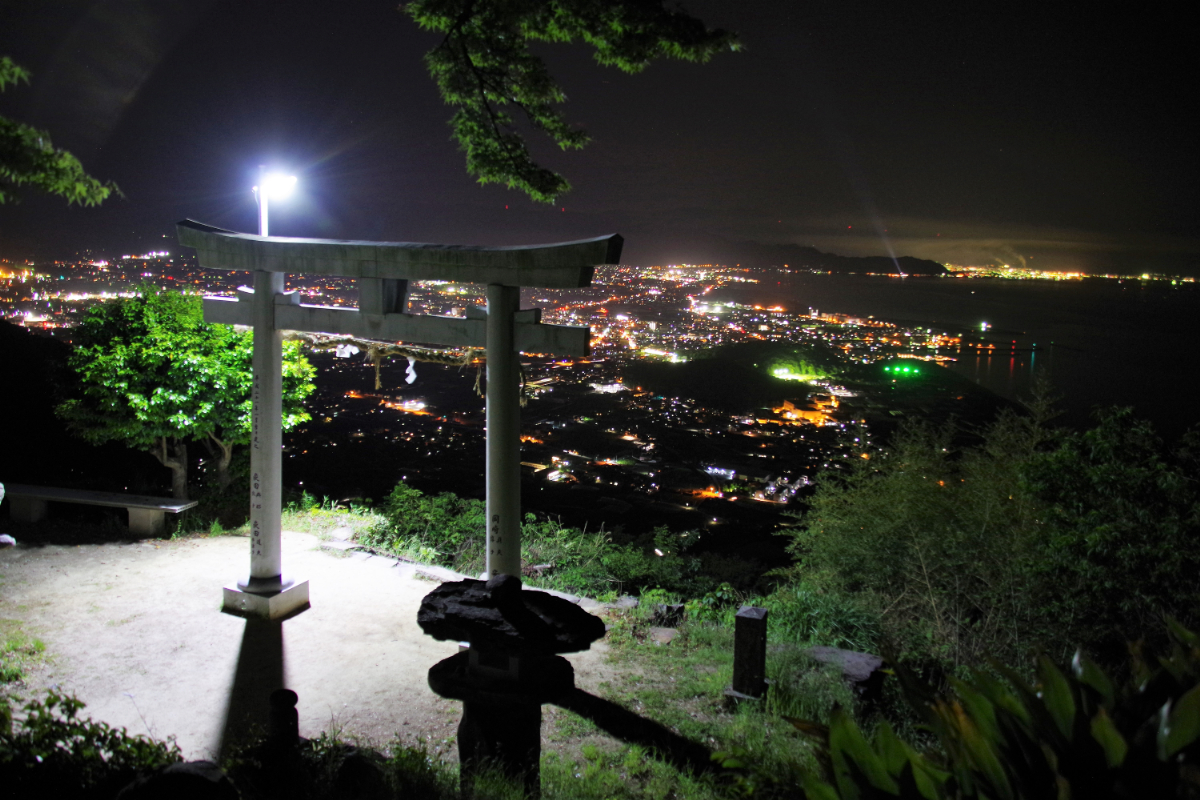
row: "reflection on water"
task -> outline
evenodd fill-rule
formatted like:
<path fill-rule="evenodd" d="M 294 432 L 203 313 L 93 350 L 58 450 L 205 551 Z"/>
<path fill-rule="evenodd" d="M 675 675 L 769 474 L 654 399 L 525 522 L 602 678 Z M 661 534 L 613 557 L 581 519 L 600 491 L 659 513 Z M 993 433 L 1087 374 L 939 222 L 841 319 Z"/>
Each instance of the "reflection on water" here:
<path fill-rule="evenodd" d="M 1032 395 L 1036 375 L 1044 374 L 1047 378 L 1053 370 L 1048 367 L 1052 357 L 1052 350 L 1047 350 L 1042 355 L 1041 361 L 1043 368 L 1039 374 L 1038 367 L 1038 352 L 981 355 L 959 354 L 955 362 L 947 362 L 946 367 L 995 393 L 1012 400 L 1019 401 Z"/>

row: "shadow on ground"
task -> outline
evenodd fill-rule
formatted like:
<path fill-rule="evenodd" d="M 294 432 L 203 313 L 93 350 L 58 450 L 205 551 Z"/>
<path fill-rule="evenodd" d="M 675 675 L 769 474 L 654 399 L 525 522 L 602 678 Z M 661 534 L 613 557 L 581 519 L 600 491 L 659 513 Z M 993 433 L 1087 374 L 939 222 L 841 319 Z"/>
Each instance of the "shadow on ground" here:
<path fill-rule="evenodd" d="M 226 759 L 235 751 L 255 739 L 261 740 L 270 728 L 270 696 L 275 690 L 285 688 L 285 668 L 283 620 L 246 619 L 232 684 L 230 688 L 218 751 L 221 759 Z"/>
<path fill-rule="evenodd" d="M 662 724 L 641 716 L 613 702 L 576 688 L 555 704 L 585 718 L 610 735 L 629 744 L 635 744 L 646 748 L 662 759 L 678 769 L 696 773 L 708 772 L 714 770 L 714 763 L 711 758 L 712 752 L 706 747 L 674 732 Z"/>

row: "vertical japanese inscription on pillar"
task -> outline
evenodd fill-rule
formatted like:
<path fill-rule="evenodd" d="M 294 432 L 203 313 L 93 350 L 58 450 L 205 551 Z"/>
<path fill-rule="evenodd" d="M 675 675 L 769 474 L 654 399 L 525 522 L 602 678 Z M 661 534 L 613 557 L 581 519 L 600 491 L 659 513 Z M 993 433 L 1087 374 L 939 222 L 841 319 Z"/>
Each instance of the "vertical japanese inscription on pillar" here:
<path fill-rule="evenodd" d="M 262 499 L 260 475 L 256 471 L 252 477 L 251 498 L 252 520 L 252 556 L 262 555 L 261 523 L 256 512 L 262 509 Z"/>
<path fill-rule="evenodd" d="M 262 498 L 261 487 L 262 483 L 260 473 L 256 471 L 252 473 L 251 496 L 251 553 L 253 559 L 262 555 L 262 535 L 261 518 Z M 256 363 L 252 378 L 252 449 L 256 451 L 260 449 L 262 392 L 261 391 L 261 375 Z"/>
<path fill-rule="evenodd" d="M 492 516 L 489 534 L 489 561 L 494 565 L 502 554 L 503 544 L 501 531 L 500 518 L 500 514 L 493 514 Z M 490 571 L 490 576 L 493 577 L 500 573 L 494 566 Z"/>
<path fill-rule="evenodd" d="M 261 399 L 260 377 L 256 370 L 253 376 L 252 407 L 252 448 L 257 451 L 260 447 L 259 437 L 260 433 Z"/>

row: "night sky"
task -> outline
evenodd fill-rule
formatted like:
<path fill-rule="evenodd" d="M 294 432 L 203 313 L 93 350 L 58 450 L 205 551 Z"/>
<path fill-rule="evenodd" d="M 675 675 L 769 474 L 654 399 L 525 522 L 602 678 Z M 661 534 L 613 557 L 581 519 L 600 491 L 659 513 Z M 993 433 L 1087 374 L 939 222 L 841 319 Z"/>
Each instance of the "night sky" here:
<path fill-rule="evenodd" d="M 97 177 L 114 180 L 126 195 L 97 209 L 65 208 L 61 201 L 28 195 L 20 206 L 0 206 L 0 257 L 67 257 L 87 247 L 106 255 L 177 247 L 172 223 L 186 216 L 237 230 L 255 230 L 254 184 L 259 163 L 281 167 L 300 178 L 297 195 L 272 207 L 272 233 L 282 235 L 485 244 L 537 243 L 622 233 L 627 264 L 748 261 L 757 244 L 808 244 L 843 254 L 911 255 L 962 264 L 1023 263 L 1042 268 L 1200 273 L 1196 133 L 1188 122 L 1198 106 L 1190 27 L 1157 4 L 1125 5 L 1120 15 L 1093 4 L 757 2 L 684 2 L 690 13 L 741 34 L 746 50 L 717 56 L 707 66 L 661 61 L 635 77 L 596 65 L 585 46 L 539 46 L 569 96 L 565 114 L 595 139 L 585 150 L 561 154 L 540 140 L 534 149 L 576 186 L 551 208 L 511 190 L 475 185 L 445 121 L 450 117 L 420 59 L 440 39 L 421 31 L 388 0 L 101 0 L 0 2 L 0 50 L 34 72 L 32 84 L 0 95 L 0 113 L 46 128 Z"/>

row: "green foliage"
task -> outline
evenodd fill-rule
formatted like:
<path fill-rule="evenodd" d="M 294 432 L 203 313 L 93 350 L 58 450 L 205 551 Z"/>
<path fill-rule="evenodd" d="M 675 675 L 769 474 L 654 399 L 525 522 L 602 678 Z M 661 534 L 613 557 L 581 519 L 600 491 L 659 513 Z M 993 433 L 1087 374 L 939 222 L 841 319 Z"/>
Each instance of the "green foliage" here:
<path fill-rule="evenodd" d="M 1200 538 L 1200 472 L 1184 458 L 1168 459 L 1147 422 L 1136 420 L 1128 408 L 1103 412 L 1095 428 L 1065 437 L 1056 449 L 1033 460 L 1025 471 L 1031 493 L 1045 505 L 1044 517 L 1048 529 L 1043 566 L 1044 581 L 1055 588 L 1045 599 L 1050 614 L 1073 624 L 1065 633 L 1075 640 L 1106 645 L 1109 650 L 1120 650 L 1124 642 L 1155 628 L 1164 614 L 1192 621 L 1200 607 L 1200 552 L 1195 545 Z"/>
<path fill-rule="evenodd" d="M 430 497 L 400 481 L 394 488 L 381 509 L 389 524 L 388 528 L 369 531 L 359 536 L 359 541 L 367 545 L 402 551 L 406 548 L 411 552 L 413 547 L 423 548 L 423 554 L 441 565 L 476 574 L 482 571 L 486 509 L 482 501 L 462 499 L 451 493 L 443 493 Z"/>
<path fill-rule="evenodd" d="M 173 741 L 159 742 L 145 737 L 128 734 L 124 728 L 116 728 L 78 715 L 84 705 L 80 700 L 51 691 L 44 700 L 33 700 L 25 704 L 23 713 L 9 731 L 0 726 L 0 783 L 8 797 L 110 797 L 141 772 L 147 772 L 181 760 L 180 751 Z"/>
<path fill-rule="evenodd" d="M 799 380 L 808 381 L 826 378 L 830 377 L 832 373 L 816 363 L 802 355 L 783 356 L 775 360 L 769 365 L 768 370 L 772 376 L 787 380 Z"/>
<path fill-rule="evenodd" d="M 0 116 L 0 204 L 16 200 L 16 195 L 12 191 L 13 187 L 30 186 L 42 191 L 65 198 L 69 204 L 76 203 L 89 206 L 97 205 L 119 190 L 112 182 L 102 183 L 86 173 L 78 160 L 70 153 L 54 147 L 47 132 Z M 29 73 L 6 56 L 0 58 L 0 92 L 9 85 L 29 81 Z"/>
<path fill-rule="evenodd" d="M 791 546 L 803 565 L 790 574 L 828 593 L 845 595 L 880 618 L 879 647 L 892 650 L 901 658 L 938 666 L 950 674 L 993 657 L 1012 664 L 1025 663 L 1030 653 L 1042 649 L 1064 658 L 1072 644 L 1082 644 L 1109 666 L 1122 660 L 1125 641 L 1157 628 L 1156 620 L 1171 614 L 1192 625 L 1200 608 L 1200 553 L 1194 545 L 1200 535 L 1200 496 L 1194 464 L 1186 452 L 1168 458 L 1146 423 L 1135 421 L 1127 410 L 1104 412 L 1095 428 L 1079 433 L 1056 432 L 1044 424 L 1044 415 L 1004 413 L 968 447 L 955 447 L 956 431 L 917 424 L 901 428 L 890 449 L 822 480 Z"/>
<path fill-rule="evenodd" d="M 587 532 L 561 525 L 557 520 L 539 520 L 529 513 L 522 526 L 522 558 L 527 580 L 534 585 L 596 597 L 639 592 L 656 586 L 683 595 L 701 594 L 715 587 L 719 581 L 712 575 L 726 566 L 713 556 L 696 556 L 690 552 L 700 536 L 694 532 L 675 534 L 663 527 L 619 545 L 604 531 Z M 367 526 L 355 536 L 360 543 L 419 561 L 432 562 L 474 576 L 484 570 L 485 503 L 445 493 L 432 496 L 399 482 L 380 510 L 387 524 Z"/>
<path fill-rule="evenodd" d="M 878 613 L 851 595 L 816 586 L 799 577 L 784 584 L 762 600 L 751 600 L 748 604 L 766 608 L 769 614 L 772 641 L 819 644 L 865 652 L 873 652 L 879 649 L 880 625 Z"/>
<path fill-rule="evenodd" d="M 796 530 L 792 547 L 814 584 L 855 597 L 859 604 L 877 610 L 883 627 L 881 634 L 903 659 L 933 660 L 953 670 L 966 664 L 980 664 L 987 655 L 1016 662 L 1042 642 L 1044 619 L 1032 581 L 1039 552 L 1040 506 L 1022 485 L 1021 470 L 1050 437 L 1038 418 L 1005 413 L 983 434 L 980 446 L 954 451 L 952 430 L 919 424 L 906 426 L 897 435 L 890 450 L 870 459 L 855 459 L 850 471 L 823 476 L 801 528 Z"/>
<path fill-rule="evenodd" d="M 424 57 L 445 102 L 458 109 L 451 121 L 455 137 L 467 155 L 467 169 L 483 184 L 498 183 L 525 191 L 532 199 L 549 203 L 571 187 L 564 177 L 535 163 L 521 134 L 517 132 L 509 106 L 520 110 L 531 127 L 543 133 L 563 149 L 579 149 L 589 141 L 585 133 L 571 126 L 554 106 L 565 101 L 565 95 L 550 74 L 543 60 L 530 52 L 530 42 L 585 42 L 593 47 L 597 62 L 631 73 L 639 72 L 658 57 L 703 62 L 718 52 L 739 48 L 735 35 L 724 30 L 709 30 L 701 21 L 655 0 L 504 0 L 413 0 L 400 7 L 424 29 L 445 34 L 441 43 Z"/>
<path fill-rule="evenodd" d="M 81 384 L 81 394 L 62 403 L 57 410 L 71 428 L 88 441 L 98 444 L 114 440 L 151 452 L 165 465 L 175 470 L 177 491 L 181 473 L 186 474 L 185 440 L 200 440 L 217 445 L 222 472 L 228 466 L 233 445 L 250 441 L 252 332 L 203 322 L 201 297 L 144 286 L 137 295 L 93 306 L 75 332 L 77 346 L 69 362 Z M 298 342 L 288 342 L 284 349 L 283 390 L 285 431 L 310 418 L 301 403 L 313 390 L 314 369 L 303 356 Z"/>
<path fill-rule="evenodd" d="M 827 757 L 828 779 L 807 776 L 803 785 L 808 798 L 902 797 L 907 798 L 1087 798 L 1200 797 L 1200 638 L 1175 623 L 1170 624 L 1171 651 L 1153 667 L 1134 649 L 1126 683 L 1119 683 L 1078 652 L 1070 670 L 1060 670 L 1049 658 L 1039 658 L 1033 685 L 1010 669 L 993 666 L 1002 677 L 976 671 L 970 680 L 954 680 L 953 695 L 938 697 L 908 674 L 906 692 L 939 745 L 929 753 L 918 752 L 895 735 L 890 726 L 883 722 L 869 741 L 845 711 L 836 712 L 827 728 L 796 720 L 797 728 L 818 738 Z"/>

